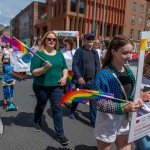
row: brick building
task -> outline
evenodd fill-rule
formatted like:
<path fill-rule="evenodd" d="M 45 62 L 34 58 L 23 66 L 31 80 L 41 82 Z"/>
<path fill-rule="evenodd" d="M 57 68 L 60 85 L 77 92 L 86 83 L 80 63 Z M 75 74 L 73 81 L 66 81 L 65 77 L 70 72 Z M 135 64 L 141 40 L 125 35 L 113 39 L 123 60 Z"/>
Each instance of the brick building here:
<path fill-rule="evenodd" d="M 34 1 L 13 18 L 10 23 L 11 25 L 11 30 L 12 30 L 11 34 L 12 38 L 13 36 L 19 39 L 20 40 L 26 40 L 26 41 L 28 45 L 32 45 L 32 44 L 34 40 L 34 34 L 35 30 L 34 25 L 38 19 L 39 19 L 41 15 L 45 14 L 46 10 L 46 8 L 45 3 L 37 2 Z"/>

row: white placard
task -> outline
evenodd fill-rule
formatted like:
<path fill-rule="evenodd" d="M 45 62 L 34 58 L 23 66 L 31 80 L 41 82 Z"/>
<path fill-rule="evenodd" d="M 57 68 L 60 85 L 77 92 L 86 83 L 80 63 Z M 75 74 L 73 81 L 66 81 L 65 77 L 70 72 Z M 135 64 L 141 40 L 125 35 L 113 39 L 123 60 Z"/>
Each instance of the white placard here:
<path fill-rule="evenodd" d="M 14 71 L 17 72 L 23 72 L 30 71 L 30 63 L 24 63 L 22 60 L 22 58 L 24 55 L 25 54 L 19 51 L 13 51 L 10 55 L 10 65 L 14 67 Z"/>
<path fill-rule="evenodd" d="M 130 143 L 149 134 L 150 132 L 150 114 L 146 114 L 140 117 L 137 117 L 137 112 L 133 112 L 130 126 L 130 131 L 129 136 L 128 143 Z M 145 54 L 145 50 L 150 50 L 150 32 L 146 31 L 145 32 L 141 32 L 140 50 L 139 60 L 138 64 L 138 68 L 136 82 L 136 86 L 134 100 L 137 101 L 139 99 L 141 90 L 141 85 L 143 73 L 144 59 Z"/>

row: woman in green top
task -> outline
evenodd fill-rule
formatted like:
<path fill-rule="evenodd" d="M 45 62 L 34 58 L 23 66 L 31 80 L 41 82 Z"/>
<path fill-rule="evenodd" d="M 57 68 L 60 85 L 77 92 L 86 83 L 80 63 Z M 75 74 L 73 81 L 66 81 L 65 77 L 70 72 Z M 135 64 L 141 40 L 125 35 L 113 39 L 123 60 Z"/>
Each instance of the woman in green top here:
<path fill-rule="evenodd" d="M 67 145 L 70 141 L 65 137 L 63 128 L 62 109 L 59 103 L 63 95 L 63 87 L 66 83 L 67 75 L 68 75 L 68 71 L 64 57 L 62 53 L 57 50 L 58 46 L 58 40 L 54 32 L 50 31 L 46 33 L 41 41 L 41 46 L 39 51 L 37 51 L 33 58 L 31 62 L 31 68 L 30 70 L 34 77 L 33 84 L 33 90 L 35 93 L 37 99 L 37 103 L 35 109 L 34 120 L 35 130 L 40 132 L 41 128 L 41 122 L 43 111 L 46 105 L 48 99 L 50 99 L 51 107 L 53 115 L 54 126 L 56 133 L 58 142 L 59 141 L 63 145 Z"/>

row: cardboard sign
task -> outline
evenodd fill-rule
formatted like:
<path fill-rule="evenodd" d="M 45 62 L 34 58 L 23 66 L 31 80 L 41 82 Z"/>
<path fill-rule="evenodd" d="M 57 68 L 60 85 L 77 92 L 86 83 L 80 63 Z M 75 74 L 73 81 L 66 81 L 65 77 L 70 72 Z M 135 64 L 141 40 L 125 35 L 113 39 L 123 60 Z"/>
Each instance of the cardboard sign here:
<path fill-rule="evenodd" d="M 130 131 L 129 136 L 128 143 L 130 143 L 147 135 L 150 134 L 150 113 L 146 114 L 146 112 L 141 113 L 141 115 L 140 116 L 140 112 L 144 111 L 144 108 L 142 111 L 141 107 L 138 111 L 138 115 L 137 117 L 137 112 L 133 112 L 130 126 Z M 142 80 L 143 72 L 144 60 L 145 52 L 146 50 L 150 50 L 150 32 L 144 31 L 146 32 L 141 32 L 140 52 L 139 56 L 138 69 L 137 73 L 136 84 L 134 100 L 137 101 L 139 99 L 141 91 Z M 146 102 L 144 102 L 144 106 L 149 107 L 150 107 L 150 101 Z"/>

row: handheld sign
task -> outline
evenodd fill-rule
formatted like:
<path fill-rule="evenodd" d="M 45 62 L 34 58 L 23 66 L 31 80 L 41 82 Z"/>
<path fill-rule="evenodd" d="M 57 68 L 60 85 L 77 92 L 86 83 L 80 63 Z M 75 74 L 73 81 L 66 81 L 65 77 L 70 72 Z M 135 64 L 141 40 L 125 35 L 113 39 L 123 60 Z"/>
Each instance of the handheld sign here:
<path fill-rule="evenodd" d="M 137 112 L 133 112 L 130 126 L 130 131 L 129 136 L 128 143 L 130 143 L 147 135 L 150 134 L 150 113 L 143 113 L 143 115 L 140 115 L 140 111 L 142 111 L 143 107 L 141 108 L 139 108 Z M 144 60 L 145 52 L 146 50 L 150 50 L 150 32 L 144 31 L 146 32 L 141 32 L 140 52 L 139 55 L 138 69 L 136 83 L 135 94 L 134 99 L 135 101 L 139 100 L 141 92 L 142 86 L 142 78 L 143 74 Z M 144 101 L 144 105 L 148 106 L 146 101 Z M 148 101 L 149 105 L 150 103 L 150 101 Z M 149 106 L 150 109 L 150 104 Z M 137 115 L 138 113 L 138 117 Z"/>

